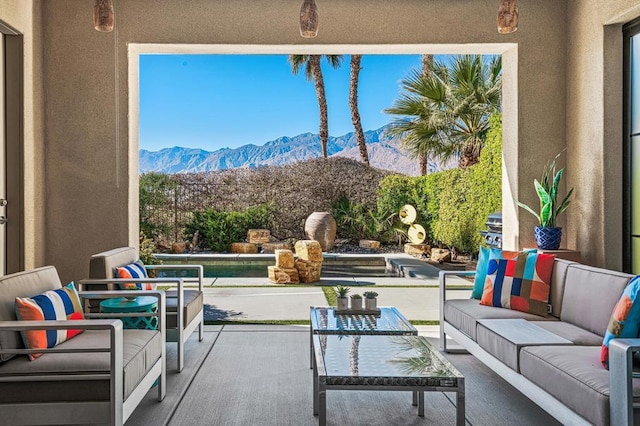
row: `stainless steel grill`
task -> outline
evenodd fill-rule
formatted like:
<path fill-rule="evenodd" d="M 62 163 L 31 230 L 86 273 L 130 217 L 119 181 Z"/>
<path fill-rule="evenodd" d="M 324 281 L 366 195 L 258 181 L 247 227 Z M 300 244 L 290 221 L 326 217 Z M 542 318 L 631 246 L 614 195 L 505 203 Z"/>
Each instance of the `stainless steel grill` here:
<path fill-rule="evenodd" d="M 489 247 L 496 248 L 502 248 L 502 216 L 501 212 L 497 212 L 489 215 L 486 224 L 488 230 L 480 231 L 480 233 L 484 238 L 485 242 Z"/>

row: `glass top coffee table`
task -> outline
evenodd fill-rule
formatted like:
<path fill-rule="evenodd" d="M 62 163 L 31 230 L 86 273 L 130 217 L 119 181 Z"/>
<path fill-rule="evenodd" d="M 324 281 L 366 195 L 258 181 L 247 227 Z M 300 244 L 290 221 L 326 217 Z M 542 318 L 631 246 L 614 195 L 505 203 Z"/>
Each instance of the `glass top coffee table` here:
<path fill-rule="evenodd" d="M 313 414 L 319 416 L 319 426 L 326 426 L 326 391 L 331 390 L 380 390 L 410 391 L 414 393 L 413 404 L 418 406 L 418 416 L 424 416 L 424 391 L 456 392 L 456 425 L 465 425 L 465 401 L 464 376 L 422 336 L 356 335 L 317 335 L 313 336 L 314 354 L 313 393 Z"/>
<path fill-rule="evenodd" d="M 342 315 L 336 315 L 334 307 L 310 307 L 310 336 L 311 368 L 313 368 L 314 357 L 313 354 L 313 335 L 320 335 L 417 335 L 418 333 L 415 327 L 394 307 L 380 307 L 380 315 L 362 315 L 358 314 Z"/>

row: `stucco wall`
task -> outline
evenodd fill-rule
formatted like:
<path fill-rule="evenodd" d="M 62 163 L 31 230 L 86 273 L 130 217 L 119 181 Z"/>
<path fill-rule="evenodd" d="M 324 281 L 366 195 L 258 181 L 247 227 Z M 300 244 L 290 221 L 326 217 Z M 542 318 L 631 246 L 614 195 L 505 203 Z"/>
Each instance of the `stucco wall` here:
<path fill-rule="evenodd" d="M 43 22 L 46 46 L 44 53 L 45 64 L 47 159 L 47 236 L 46 261 L 59 267 L 63 279 L 82 278 L 88 271 L 88 258 L 91 253 L 135 242 L 137 224 L 129 223 L 129 215 L 135 215 L 134 194 L 129 193 L 129 157 L 138 147 L 129 146 L 127 138 L 127 43 L 334 44 L 444 43 L 466 44 L 481 43 L 518 43 L 518 64 L 517 111 L 505 112 L 518 120 L 509 126 L 515 133 L 506 166 L 510 192 L 527 203 L 536 201 L 529 185 L 551 153 L 564 148 L 565 106 L 566 5 L 555 0 L 528 0 L 520 5 L 521 29 L 513 35 L 501 36 L 496 31 L 496 2 L 492 0 L 436 0 L 425 2 L 410 0 L 323 0 L 319 5 L 321 23 L 318 38 L 310 40 L 300 39 L 297 21 L 301 2 L 297 0 L 227 0 L 223 1 L 193 0 L 188 2 L 116 0 L 116 32 L 105 34 L 94 31 L 91 24 L 91 5 L 83 0 L 57 0 L 43 3 Z M 521 224 L 511 223 L 512 244 L 532 245 L 532 219 L 521 215 Z M 116 134 L 116 111 L 115 68 L 118 72 L 118 138 Z M 526 182 L 525 191 L 521 193 L 519 182 Z M 116 38 L 118 55 L 115 62 Z"/>
<path fill-rule="evenodd" d="M 24 179 L 24 254 L 25 269 L 45 265 L 45 210 L 44 157 L 43 82 L 41 10 L 40 1 L 24 0 L 0 0 L 0 19 L 23 34 L 24 38 Z M 10 217 L 8 226 L 18 222 Z"/>
<path fill-rule="evenodd" d="M 568 211 L 568 243 L 582 251 L 584 261 L 618 270 L 622 268 L 622 70 L 623 61 L 621 24 L 640 16 L 640 6 L 637 1 L 621 0 L 603 2 L 592 0 L 571 0 L 568 4 L 569 27 L 567 93 L 568 184 L 577 188 L 576 203 Z"/>

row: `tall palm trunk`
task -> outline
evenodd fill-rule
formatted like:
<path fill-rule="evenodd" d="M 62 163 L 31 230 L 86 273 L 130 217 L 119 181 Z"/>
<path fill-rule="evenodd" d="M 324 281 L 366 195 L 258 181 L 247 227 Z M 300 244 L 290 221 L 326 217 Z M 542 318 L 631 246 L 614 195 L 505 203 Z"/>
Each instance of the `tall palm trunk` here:
<path fill-rule="evenodd" d="M 311 55 L 310 60 L 311 69 L 312 71 L 314 84 L 318 101 L 320 117 L 320 124 L 319 131 L 321 142 L 323 159 L 328 157 L 327 151 L 328 135 L 329 134 L 328 127 L 328 113 L 324 82 L 320 63 L 321 55 Z"/>
<path fill-rule="evenodd" d="M 433 63 L 433 55 L 429 55 L 425 54 L 426 55 L 422 55 L 422 74 L 425 76 L 429 75 L 432 71 Z M 424 152 L 419 155 L 419 160 L 420 172 L 423 176 L 428 174 L 428 152 Z"/>
<path fill-rule="evenodd" d="M 362 55 L 351 55 L 350 70 L 350 82 L 349 103 L 351 112 L 351 116 L 355 132 L 356 140 L 362 160 L 365 164 L 369 165 L 369 160 L 364 133 L 362 128 L 358 105 L 358 89 L 359 73 L 361 69 L 361 63 Z"/>

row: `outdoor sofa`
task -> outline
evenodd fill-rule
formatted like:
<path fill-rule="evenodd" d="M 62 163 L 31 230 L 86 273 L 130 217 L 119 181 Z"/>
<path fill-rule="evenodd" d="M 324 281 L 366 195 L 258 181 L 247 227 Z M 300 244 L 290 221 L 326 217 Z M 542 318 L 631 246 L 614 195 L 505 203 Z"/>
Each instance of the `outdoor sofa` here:
<path fill-rule="evenodd" d="M 165 278 L 123 279 L 117 278 L 116 269 L 139 261 L 139 257 L 136 249 L 132 247 L 122 247 L 92 255 L 90 259 L 90 266 L 89 279 L 81 280 L 81 287 L 90 290 L 119 290 L 119 284 L 132 282 L 174 286 L 177 288 L 166 291 L 166 342 L 177 342 L 177 371 L 181 372 L 184 366 L 184 344 L 197 327 L 199 332 L 199 340 L 202 341 L 204 336 L 204 316 L 203 269 L 202 265 L 144 265 L 148 271 L 156 271 L 175 275 L 172 282 L 170 277 Z M 185 271 L 195 271 L 195 277 L 183 277 Z M 198 287 L 190 288 L 185 288 L 185 283 L 196 283 Z M 95 310 L 95 306 L 92 306 L 91 310 Z"/>
<path fill-rule="evenodd" d="M 447 278 L 454 275 L 472 276 L 475 272 L 463 271 L 440 271 L 440 335 L 441 349 L 447 351 L 446 336 L 450 337 L 563 424 L 627 425 L 633 423 L 633 400 L 640 401 L 640 379 L 631 379 L 632 352 L 639 350 L 639 339 L 615 339 L 611 341 L 609 357 L 610 371 L 603 367 L 600 358 L 603 339 L 614 308 L 625 288 L 633 276 L 555 258 L 551 277 L 548 316 L 540 316 L 509 309 L 481 305 L 477 299 L 447 299 Z M 565 339 L 569 342 L 527 344 L 501 335 L 509 319 L 524 319 L 551 333 L 551 341 Z"/>
<path fill-rule="evenodd" d="M 49 266 L 0 277 L 0 424 L 101 424 L 122 425 L 156 382 L 158 401 L 162 401 L 166 393 L 166 363 L 164 333 L 165 296 L 161 291 L 145 293 L 158 299 L 158 311 L 150 314 L 158 317 L 158 330 L 123 330 L 122 321 L 116 318 L 68 320 L 18 321 L 16 314 L 16 297 L 32 298 L 45 292 L 63 288 L 55 267 Z M 25 349 L 20 331 L 45 330 L 84 330 L 81 333 L 49 349 Z M 122 292 L 96 292 L 91 296 L 98 298 L 120 297 Z M 31 362 L 27 354 L 43 353 Z M 85 295 L 80 291 L 80 299 Z"/>

